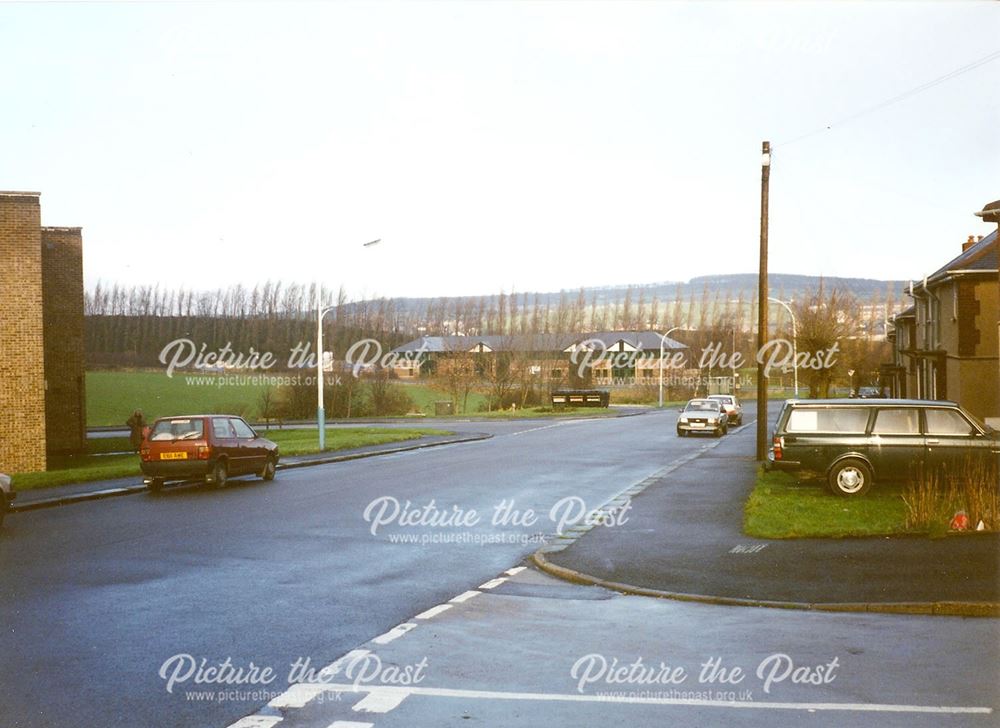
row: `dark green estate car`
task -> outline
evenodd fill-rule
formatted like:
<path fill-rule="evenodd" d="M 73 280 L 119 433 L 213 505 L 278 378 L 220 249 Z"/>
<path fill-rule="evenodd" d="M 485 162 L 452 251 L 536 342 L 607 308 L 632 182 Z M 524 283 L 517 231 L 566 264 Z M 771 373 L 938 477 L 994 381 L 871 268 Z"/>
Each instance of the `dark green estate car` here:
<path fill-rule="evenodd" d="M 859 495 L 868 491 L 875 480 L 903 479 L 921 472 L 935 472 L 958 476 L 970 467 L 985 467 L 995 474 L 1000 466 L 1000 433 L 983 425 L 954 402 L 942 401 L 876 399 L 829 399 L 825 400 L 788 400 L 778 417 L 768 458 L 770 467 L 782 470 L 803 470 L 825 475 L 831 491 L 839 495 Z"/>

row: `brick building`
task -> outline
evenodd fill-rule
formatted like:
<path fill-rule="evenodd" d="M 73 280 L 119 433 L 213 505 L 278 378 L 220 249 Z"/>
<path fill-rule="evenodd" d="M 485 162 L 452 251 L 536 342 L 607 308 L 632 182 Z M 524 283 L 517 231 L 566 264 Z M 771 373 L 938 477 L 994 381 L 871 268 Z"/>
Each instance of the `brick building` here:
<path fill-rule="evenodd" d="M 895 317 L 895 329 L 893 333 L 894 361 L 882 369 L 893 396 L 954 400 L 974 414 L 992 423 L 1000 422 L 1000 377 L 998 373 L 998 321 L 1000 314 L 1000 286 L 998 282 L 998 239 L 995 231 L 986 236 L 971 237 L 962 245 L 961 253 L 922 281 L 911 286 L 910 292 L 915 304 Z"/>
<path fill-rule="evenodd" d="M 48 455 L 83 450 L 85 439 L 82 242 L 80 228 L 41 227 L 39 194 L 31 192 L 0 192 L 0 288 L 3 292 L 3 304 L 0 308 L 0 429 L 0 472 L 24 472 L 45 470 Z"/>

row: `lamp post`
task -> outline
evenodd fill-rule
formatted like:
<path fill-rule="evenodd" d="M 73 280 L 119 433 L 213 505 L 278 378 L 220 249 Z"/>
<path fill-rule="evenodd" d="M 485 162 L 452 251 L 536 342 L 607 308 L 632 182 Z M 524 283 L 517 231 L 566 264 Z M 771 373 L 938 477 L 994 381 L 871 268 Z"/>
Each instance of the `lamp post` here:
<path fill-rule="evenodd" d="M 771 297 L 767 300 L 780 304 L 787 311 L 791 319 L 792 324 L 793 366 L 794 395 L 798 399 L 799 391 L 797 368 L 797 325 L 794 313 L 790 306 L 786 302 L 775 298 Z"/>
<path fill-rule="evenodd" d="M 321 285 L 317 283 L 315 294 L 315 301 L 317 313 L 317 344 L 316 348 L 317 364 L 317 418 L 319 451 L 325 451 L 325 418 L 324 395 L 324 366 L 323 333 L 322 323 L 324 315 L 334 308 L 334 306 L 322 307 Z M 376 245 L 381 242 L 380 238 L 364 244 L 366 248 Z"/>
<path fill-rule="evenodd" d="M 663 390 L 664 386 L 663 377 L 663 369 L 664 347 L 666 338 L 673 332 L 682 328 L 681 326 L 676 326 L 671 328 L 665 333 L 661 335 L 659 370 L 659 390 L 658 407 L 663 408 Z"/>

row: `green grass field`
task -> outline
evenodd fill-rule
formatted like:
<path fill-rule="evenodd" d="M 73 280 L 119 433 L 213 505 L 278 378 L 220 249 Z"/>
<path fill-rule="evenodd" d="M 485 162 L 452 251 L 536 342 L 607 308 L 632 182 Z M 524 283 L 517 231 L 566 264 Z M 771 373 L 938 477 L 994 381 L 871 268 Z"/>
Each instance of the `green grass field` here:
<path fill-rule="evenodd" d="M 147 421 L 151 421 L 157 417 L 178 414 L 215 413 L 238 414 L 252 420 L 258 418 L 258 401 L 266 386 L 249 384 L 213 386 L 189 384 L 183 375 L 178 374 L 169 379 L 162 371 L 91 371 L 86 374 L 87 414 L 88 426 L 123 426 L 134 409 L 141 409 Z M 426 415 L 434 415 L 434 402 L 449 400 L 448 394 L 423 384 L 411 383 L 399 383 L 413 400 L 416 411 Z M 475 414 L 486 399 L 484 395 L 473 392 L 468 397 L 468 414 Z M 198 375 L 201 380 L 212 375 Z"/>
<path fill-rule="evenodd" d="M 750 536 L 775 539 L 802 538 L 882 536 L 915 532 L 906 528 L 907 509 L 902 497 L 903 487 L 896 484 L 878 484 L 865 495 L 856 497 L 840 497 L 830 493 L 822 479 L 799 479 L 788 473 L 761 471 L 757 483 L 745 505 L 744 518 L 744 530 Z"/>
<path fill-rule="evenodd" d="M 115 453 L 130 449 L 127 437 L 94 439 L 88 441 L 88 454 L 80 456 L 51 458 L 49 470 L 45 472 L 12 474 L 14 487 L 18 491 L 76 483 L 140 475 L 138 455 L 110 455 L 101 453 Z M 338 451 L 373 445 L 414 440 L 426 436 L 453 434 L 445 430 L 405 428 L 353 428 L 327 428 L 325 451 Z M 278 444 L 282 455 L 299 455 L 319 452 L 317 429 L 273 429 L 259 433 Z"/>

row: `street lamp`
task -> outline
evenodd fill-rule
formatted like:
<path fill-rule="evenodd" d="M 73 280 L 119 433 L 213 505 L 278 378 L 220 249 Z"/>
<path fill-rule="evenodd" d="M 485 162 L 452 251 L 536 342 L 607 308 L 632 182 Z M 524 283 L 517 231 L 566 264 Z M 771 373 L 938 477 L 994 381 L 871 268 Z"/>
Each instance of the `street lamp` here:
<path fill-rule="evenodd" d="M 785 302 L 776 298 L 770 297 L 767 299 L 774 302 L 784 307 L 791 317 L 793 341 L 793 366 L 794 396 L 798 399 L 799 391 L 797 368 L 797 326 L 795 316 L 790 306 Z"/>
<path fill-rule="evenodd" d="M 658 407 L 663 408 L 663 390 L 664 386 L 663 377 L 663 369 L 664 347 L 666 338 L 674 331 L 683 328 L 680 326 L 674 326 L 665 333 L 661 335 L 659 369 L 659 396 Z"/>
<path fill-rule="evenodd" d="M 316 284 L 315 299 L 317 314 L 317 344 L 316 348 L 317 364 L 317 417 L 319 449 L 322 453 L 325 449 L 325 419 L 324 396 L 324 361 L 322 321 L 325 314 L 333 310 L 334 306 L 322 307 L 321 284 Z M 366 248 L 379 244 L 382 239 L 376 239 L 362 245 Z"/>

